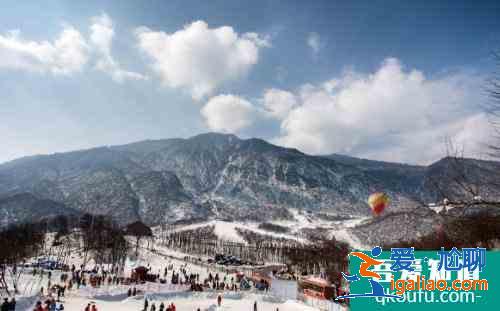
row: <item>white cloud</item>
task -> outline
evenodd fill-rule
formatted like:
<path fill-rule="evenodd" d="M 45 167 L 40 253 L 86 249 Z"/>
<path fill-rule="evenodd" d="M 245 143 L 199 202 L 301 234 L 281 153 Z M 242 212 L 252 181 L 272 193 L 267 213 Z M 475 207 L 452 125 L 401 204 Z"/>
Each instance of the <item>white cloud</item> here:
<path fill-rule="evenodd" d="M 202 108 L 201 113 L 205 120 L 207 125 L 211 130 L 229 133 L 235 133 L 252 124 L 256 117 L 256 111 L 252 104 L 243 98 L 233 95 L 219 95 L 209 99 L 205 106 Z"/>
<path fill-rule="evenodd" d="M 254 33 L 238 34 L 232 27 L 226 26 L 210 29 L 205 21 L 196 21 L 173 33 L 154 31 L 144 27 L 138 28 L 136 32 L 140 49 L 153 59 L 153 68 L 160 76 L 165 85 L 175 88 L 187 88 L 194 99 L 199 100 L 203 97 L 210 94 L 225 81 L 236 79 L 246 73 L 254 65 L 258 62 L 260 48 L 269 46 L 269 41 Z"/>
<path fill-rule="evenodd" d="M 111 52 L 112 40 L 115 34 L 112 22 L 108 15 L 103 13 L 99 16 L 92 18 L 90 41 L 95 48 L 98 55 L 98 59 L 96 65 L 97 69 L 109 74 L 115 82 L 120 83 L 127 79 L 134 80 L 144 80 L 148 78 L 142 74 L 122 69 L 112 56 Z"/>
<path fill-rule="evenodd" d="M 127 79 L 137 80 L 142 79 L 148 79 L 144 75 L 122 69 L 111 55 L 112 40 L 115 34 L 112 22 L 108 15 L 104 14 L 91 18 L 90 35 L 88 42 L 80 32 L 70 25 L 63 25 L 63 30 L 53 42 L 45 41 L 32 41 L 24 39 L 19 30 L 10 31 L 4 35 L 0 35 L 0 68 L 30 71 L 40 73 L 51 73 L 55 75 L 70 75 L 76 72 L 81 72 L 89 61 L 95 62 L 95 67 L 111 76 L 114 81 L 121 82 Z"/>
<path fill-rule="evenodd" d="M 311 33 L 310 32 L 307 38 L 307 44 L 312 50 L 314 54 L 315 55 L 319 53 L 321 46 L 321 39 L 319 34 L 314 32 Z"/>
<path fill-rule="evenodd" d="M 482 78 L 471 74 L 455 73 L 433 78 L 426 77 L 423 72 L 416 70 L 405 70 L 397 59 L 390 58 L 384 61 L 380 68 L 373 74 L 363 74 L 347 71 L 343 76 L 318 85 L 305 85 L 298 90 L 295 95 L 300 101 L 286 116 L 281 123 L 281 135 L 274 140 L 276 143 L 297 148 L 313 154 L 322 154 L 336 152 L 387 160 L 426 163 L 437 159 L 445 154 L 444 138 L 450 138 L 460 144 L 464 144 L 469 155 L 475 153 L 480 149 L 481 143 L 488 139 L 488 125 L 486 118 L 478 108 L 478 104 L 481 99 L 481 88 Z"/>
<path fill-rule="evenodd" d="M 56 75 L 67 75 L 81 71 L 83 67 L 88 61 L 88 47 L 83 37 L 80 32 L 71 26 L 65 25 L 63 30 L 53 42 L 45 41 L 32 41 L 22 38 L 20 30 L 11 31 L 4 35 L 0 35 L 0 68 L 4 68 L 22 70 L 45 73 L 49 72 Z"/>
<path fill-rule="evenodd" d="M 263 104 L 265 109 L 269 115 L 277 119 L 281 119 L 285 118 L 288 114 L 297 104 L 296 100 L 295 95 L 290 92 L 277 89 L 269 89 L 265 91 L 263 98 Z"/>

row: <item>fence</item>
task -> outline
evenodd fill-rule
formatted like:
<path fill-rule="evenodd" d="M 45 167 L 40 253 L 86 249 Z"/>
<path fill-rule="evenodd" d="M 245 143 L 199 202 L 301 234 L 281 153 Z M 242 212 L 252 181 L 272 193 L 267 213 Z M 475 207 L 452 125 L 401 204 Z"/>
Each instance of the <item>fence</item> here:
<path fill-rule="evenodd" d="M 270 294 L 276 297 L 278 297 L 284 300 L 297 300 L 298 289 L 298 285 L 296 281 L 281 280 L 277 279 L 272 279 L 271 284 L 270 291 L 269 289 Z"/>
<path fill-rule="evenodd" d="M 80 295 L 91 298 L 96 298 L 102 296 L 106 296 L 110 297 L 117 296 L 124 296 L 126 292 L 130 289 L 135 287 L 138 292 L 147 293 L 161 293 L 184 292 L 190 289 L 188 285 L 171 284 L 167 284 L 155 283 L 148 282 L 144 284 L 117 285 L 97 287 L 90 287 L 80 288 Z"/>

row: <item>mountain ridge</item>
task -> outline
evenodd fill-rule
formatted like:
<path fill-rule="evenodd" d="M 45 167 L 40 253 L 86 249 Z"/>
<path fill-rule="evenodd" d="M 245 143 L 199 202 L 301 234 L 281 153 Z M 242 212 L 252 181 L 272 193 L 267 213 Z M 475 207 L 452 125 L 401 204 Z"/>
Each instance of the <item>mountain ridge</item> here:
<path fill-rule="evenodd" d="M 0 164 L 0 198 L 28 192 L 40 199 L 52 200 L 74 211 L 111 215 L 122 223 L 140 220 L 152 225 L 197 219 L 211 218 L 261 221 L 271 219 L 288 219 L 292 217 L 291 209 L 331 214 L 341 217 L 365 216 L 369 214 L 366 199 L 371 192 L 384 191 L 391 195 L 393 211 L 412 208 L 439 199 L 439 195 L 434 188 L 433 179 L 448 175 L 450 159 L 444 158 L 428 166 L 421 166 L 369 160 L 340 155 L 309 155 L 293 148 L 284 148 L 256 138 L 241 139 L 231 134 L 206 133 L 184 139 L 178 138 L 140 141 L 123 145 L 106 146 L 68 152 L 26 157 Z M 499 162 L 466 159 L 467 165 L 480 170 L 481 178 L 500 168 Z M 490 188 L 491 195 L 498 196 L 500 191 Z"/>

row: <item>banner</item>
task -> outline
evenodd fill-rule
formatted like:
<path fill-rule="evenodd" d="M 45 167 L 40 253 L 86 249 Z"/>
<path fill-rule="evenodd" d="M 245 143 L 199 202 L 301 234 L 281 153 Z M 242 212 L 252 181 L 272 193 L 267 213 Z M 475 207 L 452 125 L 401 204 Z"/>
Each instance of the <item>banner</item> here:
<path fill-rule="evenodd" d="M 425 311 L 432 310 L 500 310 L 500 283 L 500 271 L 497 265 L 500 261 L 500 251 L 487 251 L 481 248 L 443 249 L 436 251 L 419 251 L 412 248 L 395 248 L 383 251 L 375 248 L 370 252 L 352 252 L 349 256 L 349 274 L 344 274 L 344 279 L 350 288 L 349 293 L 336 299 L 348 299 L 352 310 L 373 310 L 374 308 L 386 310 L 421 310 L 425 307 Z"/>

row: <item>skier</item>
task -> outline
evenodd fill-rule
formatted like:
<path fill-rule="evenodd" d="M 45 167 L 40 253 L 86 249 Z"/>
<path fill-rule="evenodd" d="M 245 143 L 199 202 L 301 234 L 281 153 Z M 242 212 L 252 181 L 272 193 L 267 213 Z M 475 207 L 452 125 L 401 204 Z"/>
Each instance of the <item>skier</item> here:
<path fill-rule="evenodd" d="M 222 298 L 220 294 L 219 294 L 217 298 L 217 302 L 219 307 L 221 306 Z"/>
<path fill-rule="evenodd" d="M 147 298 L 145 298 L 144 307 L 144 311 L 147 311 L 149 303 Z"/>

